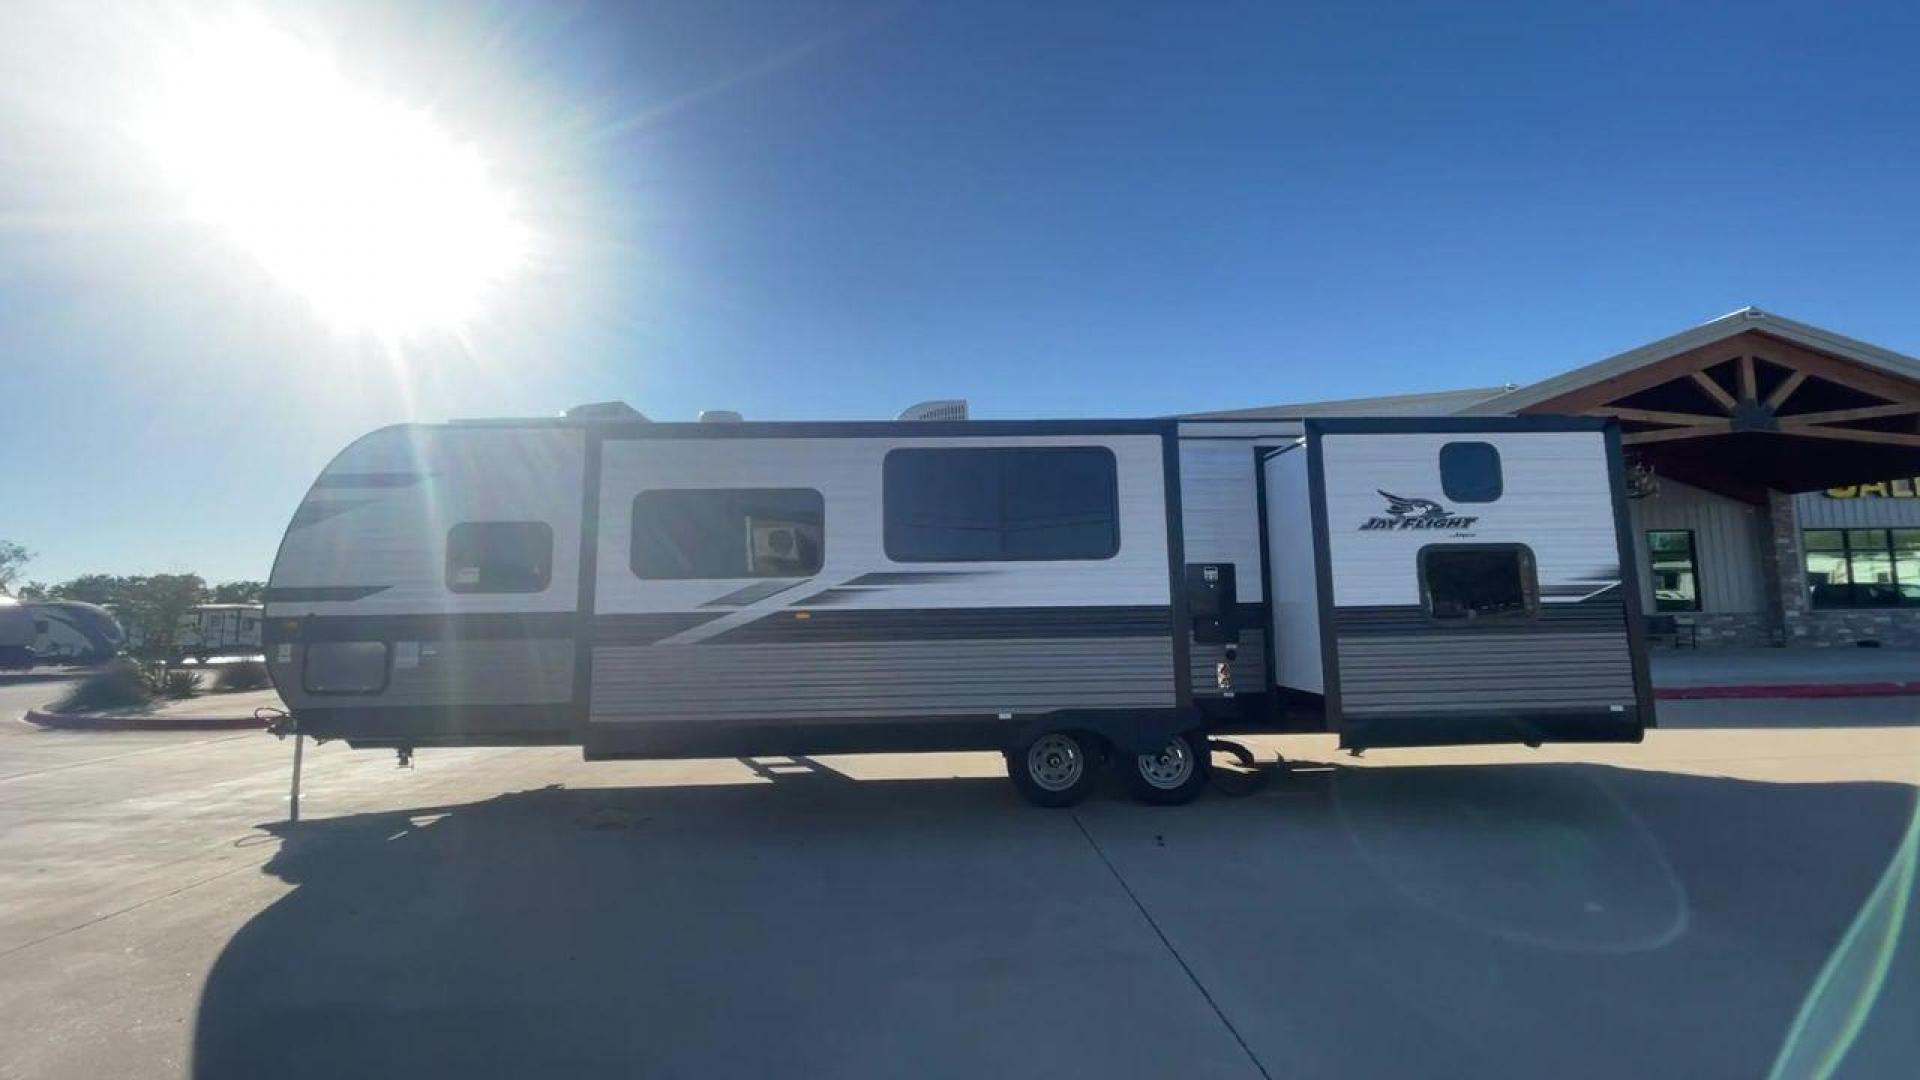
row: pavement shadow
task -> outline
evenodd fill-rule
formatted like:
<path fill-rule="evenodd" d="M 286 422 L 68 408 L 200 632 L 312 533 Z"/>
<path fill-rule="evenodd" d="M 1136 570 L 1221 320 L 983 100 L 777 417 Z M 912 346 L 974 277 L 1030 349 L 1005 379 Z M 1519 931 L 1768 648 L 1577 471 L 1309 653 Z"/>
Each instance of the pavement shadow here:
<path fill-rule="evenodd" d="M 1884 695 L 1846 698 L 1752 699 L 1670 699 L 1657 702 L 1658 728 L 1665 730 L 1704 729 L 1832 729 L 1862 727 L 1920 727 L 1920 695 Z"/>
<path fill-rule="evenodd" d="M 1256 1076 L 1249 1053 L 1273 1076 L 1765 1076 L 1812 985 L 1884 871 L 1915 805 L 1912 788 L 1883 784 L 1774 784 L 1587 766 L 1276 769 L 1248 795 L 1166 810 L 1099 798 L 1070 813 L 1021 806 L 1001 780 L 858 781 L 797 758 L 736 786 L 527 790 L 476 802 L 269 826 L 281 845 L 264 869 L 295 887 L 235 934 L 207 977 L 195 1023 L 195 1076 L 1195 1076 Z M 1920 1051 L 1920 950 L 1901 940 L 1841 1075 L 1893 1075 Z"/>

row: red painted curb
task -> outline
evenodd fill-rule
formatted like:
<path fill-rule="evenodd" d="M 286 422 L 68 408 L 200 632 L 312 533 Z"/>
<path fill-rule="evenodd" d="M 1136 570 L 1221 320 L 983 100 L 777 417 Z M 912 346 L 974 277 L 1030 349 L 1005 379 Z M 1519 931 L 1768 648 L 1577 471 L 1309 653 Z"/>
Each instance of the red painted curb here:
<path fill-rule="evenodd" d="M 67 730 L 120 731 L 265 730 L 264 722 L 252 717 L 68 714 L 30 710 L 22 717 L 26 721 L 45 728 Z"/>
<path fill-rule="evenodd" d="M 1657 699 L 1764 699 L 1773 698 L 1792 699 L 1851 698 L 1920 695 L 1920 682 L 1875 682 L 1871 683 L 1823 683 L 1703 686 L 1656 688 L 1654 695 Z"/>

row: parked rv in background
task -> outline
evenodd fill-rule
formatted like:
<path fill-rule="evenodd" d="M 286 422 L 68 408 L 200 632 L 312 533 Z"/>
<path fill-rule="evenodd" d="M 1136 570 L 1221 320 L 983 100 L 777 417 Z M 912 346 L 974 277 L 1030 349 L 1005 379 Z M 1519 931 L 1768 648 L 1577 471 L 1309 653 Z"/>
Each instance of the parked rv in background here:
<path fill-rule="evenodd" d="M 126 645 L 126 635 L 113 613 L 100 606 L 78 601 L 48 600 L 29 603 L 36 630 L 34 649 L 38 663 L 85 664 L 101 663 L 119 654 Z"/>
<path fill-rule="evenodd" d="M 1146 802 L 1185 802 L 1205 784 L 1212 732 L 1332 731 L 1348 749 L 1489 742 L 1638 741 L 1653 718 L 1625 520 L 1617 429 L 1610 422 L 1554 417 L 1347 421 L 912 421 L 885 423 L 650 423 L 632 410 L 601 406 L 589 416 L 388 427 L 356 441 L 330 463 L 292 518 L 266 589 L 268 670 L 302 732 L 368 747 L 577 744 L 589 759 L 728 756 L 900 750 L 1000 750 L 1022 795 L 1049 806 L 1084 798 L 1108 761 Z"/>
<path fill-rule="evenodd" d="M 174 638 L 174 652 L 181 658 L 194 658 L 203 663 L 213 656 L 259 656 L 262 651 L 262 604 L 202 604 L 184 613 L 177 620 Z"/>
<path fill-rule="evenodd" d="M 11 596 L 0 594 L 0 670 L 17 670 L 30 669 L 36 660 L 33 649 L 36 633 L 33 616 L 27 606 Z"/>

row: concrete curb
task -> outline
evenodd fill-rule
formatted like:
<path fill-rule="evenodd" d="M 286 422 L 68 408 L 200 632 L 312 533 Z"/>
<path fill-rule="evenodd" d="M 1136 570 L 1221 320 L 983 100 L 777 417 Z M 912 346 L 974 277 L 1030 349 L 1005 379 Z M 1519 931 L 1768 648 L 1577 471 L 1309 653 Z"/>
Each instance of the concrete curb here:
<path fill-rule="evenodd" d="M 179 716 L 142 714 L 68 714 L 29 709 L 22 717 L 25 721 L 48 729 L 102 731 L 156 731 L 265 730 L 265 723 L 250 716 Z"/>
<path fill-rule="evenodd" d="M 1858 698 L 1920 695 L 1920 682 L 1870 682 L 1866 683 L 1815 683 L 1756 685 L 1720 685 L 1655 688 L 1654 697 L 1661 700 L 1754 699 L 1813 699 Z"/>

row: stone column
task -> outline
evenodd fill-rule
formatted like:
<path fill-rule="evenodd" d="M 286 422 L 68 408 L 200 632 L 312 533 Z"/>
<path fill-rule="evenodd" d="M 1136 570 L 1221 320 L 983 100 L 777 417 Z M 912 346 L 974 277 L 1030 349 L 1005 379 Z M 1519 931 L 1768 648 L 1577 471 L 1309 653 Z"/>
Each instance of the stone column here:
<path fill-rule="evenodd" d="M 1767 496 L 1767 590 L 1771 620 L 1787 644 L 1813 644 L 1812 629 L 1808 615 L 1810 607 L 1805 576 L 1805 566 L 1795 496 L 1769 488 Z"/>

